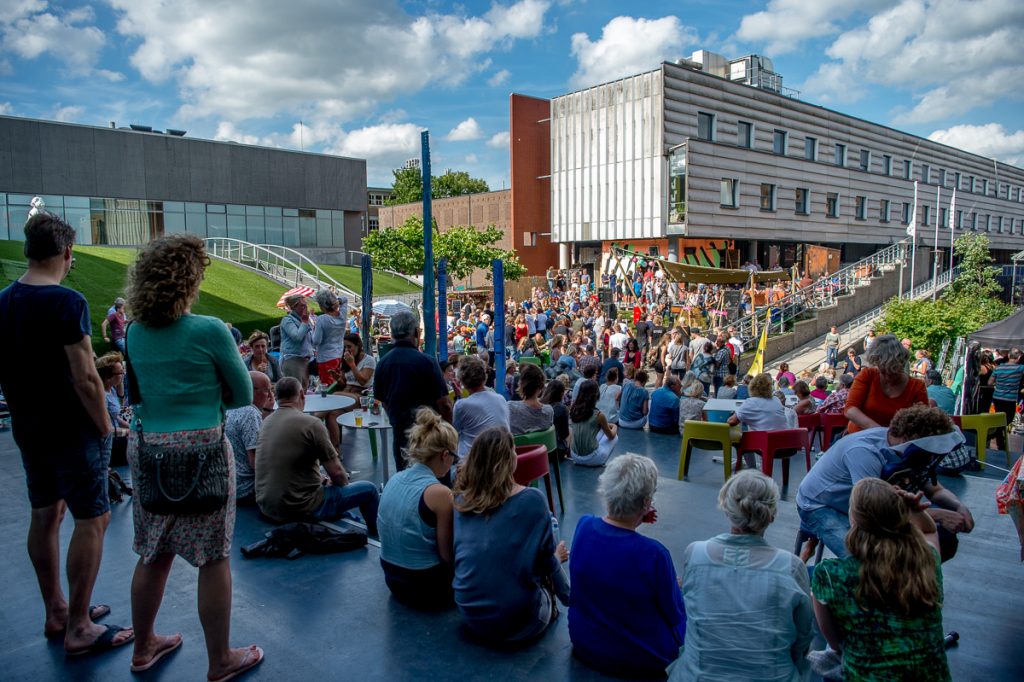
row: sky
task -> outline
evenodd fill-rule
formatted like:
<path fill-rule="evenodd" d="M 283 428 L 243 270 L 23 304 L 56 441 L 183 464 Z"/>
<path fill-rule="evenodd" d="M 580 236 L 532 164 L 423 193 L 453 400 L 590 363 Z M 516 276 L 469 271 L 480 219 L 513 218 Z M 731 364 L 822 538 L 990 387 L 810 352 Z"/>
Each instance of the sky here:
<path fill-rule="evenodd" d="M 430 130 L 433 171 L 464 170 L 498 190 L 509 185 L 508 97 L 511 92 L 546 98 L 644 71 L 704 48 L 731 58 L 753 53 L 768 56 L 800 99 L 1024 167 L 1024 2 L 1017 0 L 769 0 L 763 3 L 728 0 L 517 0 L 454 3 L 435 0 L 117 0 L 0 0 L 0 114 L 105 126 L 136 124 L 187 130 L 188 136 L 322 152 L 367 159 L 370 186 L 391 186 L 393 169 L 420 155 L 420 130 Z"/>

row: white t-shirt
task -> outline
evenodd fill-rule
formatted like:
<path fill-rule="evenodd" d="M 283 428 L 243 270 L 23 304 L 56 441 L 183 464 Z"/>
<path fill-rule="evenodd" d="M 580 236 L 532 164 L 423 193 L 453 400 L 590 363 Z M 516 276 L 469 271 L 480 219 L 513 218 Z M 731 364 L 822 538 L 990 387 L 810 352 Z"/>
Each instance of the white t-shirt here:
<path fill-rule="evenodd" d="M 619 404 L 618 399 L 623 388 L 617 384 L 601 384 L 599 391 L 600 397 L 596 406 L 605 416 L 609 423 L 618 423 Z"/>
<path fill-rule="evenodd" d="M 610 348 L 617 348 L 623 351 L 629 340 L 629 336 L 620 331 L 611 335 L 609 341 Z"/>
<path fill-rule="evenodd" d="M 729 337 L 729 343 L 733 345 L 737 354 L 742 354 L 744 351 L 744 345 L 740 339 L 735 336 Z"/>
<path fill-rule="evenodd" d="M 356 363 L 357 369 L 361 371 L 367 369 L 375 369 L 376 363 L 376 359 L 370 353 L 364 353 L 363 357 L 360 361 Z M 360 384 L 351 370 L 345 372 L 345 379 L 347 384 L 355 386 L 361 386 L 365 387 L 372 386 L 372 376 L 366 384 Z"/>

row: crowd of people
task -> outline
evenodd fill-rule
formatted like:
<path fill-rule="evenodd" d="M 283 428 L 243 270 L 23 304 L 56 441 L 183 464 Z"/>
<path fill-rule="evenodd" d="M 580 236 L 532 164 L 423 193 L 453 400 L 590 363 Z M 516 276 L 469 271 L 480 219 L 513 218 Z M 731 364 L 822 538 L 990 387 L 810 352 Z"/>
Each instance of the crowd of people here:
<path fill-rule="evenodd" d="M 369 535 L 380 539 L 383 580 L 397 601 L 417 609 L 457 608 L 470 632 L 485 642 L 522 645 L 538 638 L 566 607 L 574 654 L 588 665 L 610 674 L 695 679 L 802 679 L 811 665 L 854 679 L 913 677 L 926 668 L 928 679 L 948 679 L 941 626 L 942 562 L 954 556 L 958 535 L 974 528 L 970 509 L 926 471 L 891 481 L 892 466 L 906 472 L 914 453 L 948 454 L 964 440 L 947 415 L 948 398 L 930 366 L 919 366 L 930 385 L 911 375 L 909 350 L 892 336 L 872 336 L 863 362 L 854 351 L 841 375 L 796 376 L 787 368 L 737 379 L 744 343 L 731 327 L 685 327 L 669 313 L 655 268 L 639 275 L 643 294 L 650 279 L 654 294 L 623 320 L 598 304 L 590 275 L 561 281 L 557 272 L 527 300 L 505 302 L 506 329 L 494 329 L 494 310 L 454 309 L 447 320 L 451 356 L 442 365 L 420 350 L 421 320 L 409 311 L 390 319 L 392 348 L 378 359 L 350 329 L 343 300 L 321 291 L 315 325 L 305 296 L 288 298 L 276 350 L 269 334 L 254 331 L 243 345 L 220 320 L 190 313 L 208 262 L 201 239 L 185 234 L 168 235 L 143 246 L 102 332 L 115 349 L 97 359 L 93 353 L 87 302 L 61 284 L 73 259 L 74 229 L 46 213 L 26 224 L 27 274 L 0 294 L 0 316 L 15 356 L 29 340 L 16 329 L 34 328 L 32 355 L 45 357 L 45 381 L 10 362 L 0 376 L 24 464 L 32 509 L 29 549 L 45 605 L 47 636 L 62 636 L 69 656 L 133 644 L 132 671 L 148 670 L 183 643 L 181 634 L 159 634 L 154 626 L 175 555 L 199 569 L 198 606 L 206 641 L 209 680 L 228 680 L 264 660 L 261 646 L 230 647 L 231 593 L 230 551 L 236 514 L 258 512 L 273 522 L 337 520 L 358 510 Z M 802 479 L 796 499 L 802 530 L 837 556 L 809 570 L 800 556 L 771 546 L 763 536 L 778 514 L 780 491 L 772 478 L 750 469 L 729 478 L 718 495 L 729 531 L 687 547 L 677 564 L 667 547 L 636 530 L 656 520 L 657 465 L 645 456 L 614 453 L 623 429 L 678 435 L 690 420 L 717 419 L 748 430 L 784 429 L 809 412 L 847 415 L 851 425 Z M 167 456 L 214 452 L 224 487 L 223 504 L 203 513 L 161 513 L 133 503 L 135 571 L 131 586 L 132 628 L 99 624 L 89 606 L 109 517 L 108 468 L 115 438 L 123 438 L 133 481 L 145 480 L 146 453 L 155 448 Z M 382 490 L 369 481 L 352 481 L 342 461 L 336 412 L 308 413 L 306 399 L 314 370 L 323 389 L 380 400 L 394 430 L 395 474 Z M 604 467 L 597 485 L 606 513 L 582 516 L 567 544 L 543 493 L 516 483 L 516 436 L 554 431 L 558 456 L 581 466 Z M 990 370 L 997 408 L 1024 376 L 1017 350 Z M 57 533 L 66 508 L 76 520 L 69 552 L 70 602 L 60 589 Z M 57 434 L 30 406 L 44 397 L 66 415 L 67 429 Z M 704 409 L 709 396 L 743 401 L 735 413 L 716 415 Z M 503 333 L 508 351 L 506 376 L 496 376 L 494 335 Z M 814 621 L 830 647 L 810 653 Z"/>

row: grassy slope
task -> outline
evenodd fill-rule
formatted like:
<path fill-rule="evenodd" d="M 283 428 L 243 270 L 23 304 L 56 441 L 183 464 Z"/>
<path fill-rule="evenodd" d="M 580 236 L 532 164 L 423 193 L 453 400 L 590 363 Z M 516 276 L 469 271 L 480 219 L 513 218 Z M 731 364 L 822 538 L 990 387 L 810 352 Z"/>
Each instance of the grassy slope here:
<path fill-rule="evenodd" d="M 406 280 L 388 273 L 377 271 L 374 275 L 374 296 L 388 295 L 406 293 L 415 293 L 421 290 Z M 354 266 L 328 265 L 320 264 L 321 269 L 340 283 L 357 293 L 361 292 L 361 269 Z"/>

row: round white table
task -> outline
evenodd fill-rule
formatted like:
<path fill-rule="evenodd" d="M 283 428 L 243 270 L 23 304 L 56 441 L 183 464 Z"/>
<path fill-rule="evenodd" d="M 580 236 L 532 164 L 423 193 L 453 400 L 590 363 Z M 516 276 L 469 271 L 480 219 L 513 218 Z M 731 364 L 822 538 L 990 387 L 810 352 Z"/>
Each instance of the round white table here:
<path fill-rule="evenodd" d="M 391 455 L 389 444 L 389 432 L 392 428 L 386 414 L 382 409 L 380 415 L 374 415 L 367 411 L 357 409 L 337 416 L 337 422 L 342 426 L 357 430 L 365 430 L 368 434 L 372 455 L 375 460 L 379 458 L 382 463 L 382 480 L 385 485 L 389 479 L 389 459 Z M 356 416 L 362 417 L 362 424 L 356 425 Z M 380 441 L 380 446 L 378 450 L 378 437 Z"/>
<path fill-rule="evenodd" d="M 346 395 L 330 394 L 332 395 L 322 396 L 318 393 L 306 394 L 304 412 L 308 413 L 327 412 L 349 408 L 356 403 L 355 399 Z"/>

